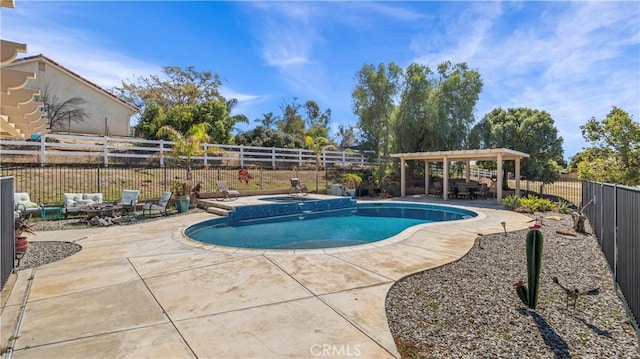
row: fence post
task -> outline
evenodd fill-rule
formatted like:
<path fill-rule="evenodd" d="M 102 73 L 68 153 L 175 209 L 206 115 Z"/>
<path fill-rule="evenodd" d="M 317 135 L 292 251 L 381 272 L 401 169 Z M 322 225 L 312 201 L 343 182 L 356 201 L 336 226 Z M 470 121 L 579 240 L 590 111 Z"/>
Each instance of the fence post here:
<path fill-rule="evenodd" d="M 276 168 L 276 163 L 275 148 L 272 148 L 272 170 L 275 170 Z"/>
<path fill-rule="evenodd" d="M 208 144 L 205 143 L 204 146 L 204 166 L 208 166 L 208 159 L 207 155 L 208 151 Z"/>
<path fill-rule="evenodd" d="M 100 170 L 100 166 L 99 166 L 95 169 L 97 169 L 97 192 L 100 193 L 101 191 L 101 183 Z"/>
<path fill-rule="evenodd" d="M 618 260 L 617 237 L 617 232 L 618 228 L 617 221 L 617 184 L 614 184 L 613 193 L 613 218 L 614 232 L 613 237 L 614 251 L 614 255 L 613 272 L 615 280 L 614 281 L 614 289 L 618 292 L 618 283 L 617 268 Z"/>
<path fill-rule="evenodd" d="M 160 139 L 160 145 L 159 143 L 160 153 L 160 166 L 163 167 L 164 167 L 164 140 L 162 139 Z M 166 169 L 165 171 L 165 180 L 166 178 Z"/>
<path fill-rule="evenodd" d="M 163 191 L 166 191 L 167 189 L 167 183 L 168 185 L 167 178 L 167 168 L 163 166 L 163 180 L 164 186 Z"/>
<path fill-rule="evenodd" d="M 244 166 L 244 145 L 240 145 L 240 167 L 243 168 Z"/>
<path fill-rule="evenodd" d="M 44 167 L 46 162 L 45 158 L 46 156 L 46 142 L 45 138 L 48 136 L 46 135 L 40 137 L 40 161 L 41 167 Z"/>
<path fill-rule="evenodd" d="M 603 223 L 603 211 L 604 213 L 603 201 L 604 197 L 603 196 L 603 191 L 604 183 L 600 183 L 600 237 L 599 235 L 601 247 L 604 242 L 603 229 L 604 228 Z"/>
<path fill-rule="evenodd" d="M 104 136 L 103 141 L 103 150 L 104 166 L 107 167 L 108 167 L 108 137 L 106 136 Z"/>
<path fill-rule="evenodd" d="M 261 190 L 264 189 L 264 185 L 263 178 L 264 180 L 263 172 L 263 168 L 261 167 L 259 167 L 260 184 L 260 188 Z"/>

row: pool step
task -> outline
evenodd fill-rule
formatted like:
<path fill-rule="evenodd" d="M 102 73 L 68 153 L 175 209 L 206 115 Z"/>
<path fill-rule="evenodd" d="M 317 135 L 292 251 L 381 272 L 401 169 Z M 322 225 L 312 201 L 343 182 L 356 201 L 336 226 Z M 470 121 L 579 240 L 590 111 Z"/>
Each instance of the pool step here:
<path fill-rule="evenodd" d="M 216 214 L 222 216 L 228 216 L 229 210 L 221 208 L 215 207 L 216 206 L 211 206 L 206 209 L 208 213 L 211 213 Z"/>

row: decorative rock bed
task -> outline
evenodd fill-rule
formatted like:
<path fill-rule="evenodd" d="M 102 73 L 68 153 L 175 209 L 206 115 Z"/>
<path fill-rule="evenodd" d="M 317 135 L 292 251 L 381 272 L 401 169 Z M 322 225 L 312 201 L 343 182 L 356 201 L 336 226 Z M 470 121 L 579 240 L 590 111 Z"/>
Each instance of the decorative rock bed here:
<path fill-rule="evenodd" d="M 404 278 L 393 286 L 387 296 L 386 310 L 390 328 L 403 357 L 452 358 L 538 357 L 543 358 L 640 358 L 636 333 L 626 314 L 623 303 L 614 290 L 610 270 L 595 238 L 588 234 L 578 233 L 576 237 L 558 234 L 555 230 L 572 230 L 571 216 L 545 212 L 544 217 L 556 216 L 559 220 L 544 219 L 542 230 L 545 237 L 538 307 L 534 312 L 522 305 L 512 284 L 526 277 L 525 237 L 528 230 L 482 236 L 469 253 L 458 261 Z M 567 306 L 567 293 L 551 280 L 555 275 L 565 287 L 582 291 L 599 287 L 598 294 L 579 296 L 574 310 L 571 300 Z"/>

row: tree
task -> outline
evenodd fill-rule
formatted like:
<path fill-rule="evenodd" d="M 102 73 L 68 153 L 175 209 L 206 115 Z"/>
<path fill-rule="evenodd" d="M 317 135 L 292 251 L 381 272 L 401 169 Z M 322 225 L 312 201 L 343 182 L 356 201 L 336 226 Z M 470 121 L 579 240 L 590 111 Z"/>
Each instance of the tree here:
<path fill-rule="evenodd" d="M 331 144 L 330 140 L 324 137 L 313 137 L 308 134 L 305 138 L 305 144 L 312 150 L 313 150 L 316 157 L 316 170 L 322 170 L 323 166 L 321 156 L 324 151 L 331 149 L 335 149 L 335 145 Z"/>
<path fill-rule="evenodd" d="M 339 143 L 339 147 L 343 149 L 350 148 L 354 146 L 356 141 L 355 129 L 353 125 L 349 125 L 346 127 L 342 125 L 338 125 L 338 130 L 335 137 L 338 137 Z"/>
<path fill-rule="evenodd" d="M 525 108 L 513 108 L 505 110 L 498 108 L 489 113 L 472 129 L 473 137 L 480 148 L 507 148 L 527 153 L 531 156 L 522 161 L 522 173 L 527 179 L 540 181 L 544 183 L 552 183 L 559 178 L 560 165 L 564 163 L 563 159 L 562 138 L 558 136 L 558 132 L 551 117 L 547 112 Z M 506 162 L 504 171 L 514 171 L 514 163 Z M 495 163 L 490 162 L 490 166 L 495 169 Z"/>
<path fill-rule="evenodd" d="M 283 101 L 280 106 L 283 116 L 276 122 L 276 126 L 278 130 L 292 135 L 297 136 L 302 140 L 304 140 L 305 130 L 305 125 L 304 121 L 299 113 L 301 105 L 296 102 L 298 98 L 293 98 L 292 103 L 287 103 Z"/>
<path fill-rule="evenodd" d="M 151 75 L 147 77 L 139 77 L 136 82 L 127 83 L 123 81 L 121 86 L 114 89 L 116 94 L 139 107 L 141 116 L 137 126 L 144 138 L 153 139 L 157 138 L 157 130 L 164 125 L 170 125 L 180 132 L 184 133 L 193 125 L 202 122 L 208 123 L 208 135 L 217 142 L 224 143 L 232 143 L 233 139 L 231 132 L 238 122 L 250 122 L 245 115 L 231 115 L 232 110 L 238 104 L 236 99 L 226 99 L 218 92 L 221 85 L 220 77 L 210 71 L 197 71 L 193 66 L 183 68 L 172 66 L 162 67 L 162 75 Z"/>
<path fill-rule="evenodd" d="M 207 129 L 208 125 L 205 123 L 199 123 L 191 126 L 186 132 L 182 133 L 169 125 L 165 125 L 158 129 L 157 136 L 175 142 L 171 149 L 171 154 L 178 159 L 186 158 L 188 174 L 188 180 L 191 169 L 191 159 L 195 156 L 202 155 L 204 152 L 203 144 L 211 141 L 207 133 Z"/>
<path fill-rule="evenodd" d="M 40 100 L 44 106 L 44 110 L 48 119 L 48 129 L 62 129 L 66 127 L 70 131 L 70 122 L 82 122 L 90 115 L 83 106 L 87 103 L 82 97 L 72 97 L 65 100 L 60 99 L 57 95 L 52 92 L 47 82 L 40 90 Z"/>
<path fill-rule="evenodd" d="M 625 111 L 614 106 L 605 119 L 601 121 L 592 118 L 584 125 L 580 127 L 583 137 L 591 146 L 577 156 L 580 160 L 577 164 L 579 178 L 607 182 L 620 183 L 630 185 L 640 185 L 640 124 L 633 121 L 632 117 Z"/>
<path fill-rule="evenodd" d="M 225 102 L 218 100 L 213 100 L 202 103 L 195 107 L 194 118 L 194 123 L 199 123 L 203 122 L 209 124 L 209 128 L 208 133 L 212 141 L 216 143 L 226 144 L 230 144 L 234 143 L 234 137 L 232 133 L 237 123 L 241 122 L 245 123 L 249 123 L 249 119 L 244 115 L 230 115 L 237 103 L 237 99 L 232 99 Z"/>
<path fill-rule="evenodd" d="M 167 138 L 175 143 L 171 149 L 171 154 L 174 158 L 179 159 L 186 157 L 187 167 L 187 171 L 186 180 L 181 183 L 177 180 L 172 186 L 178 196 L 190 196 L 190 206 L 195 206 L 195 195 L 193 191 L 191 160 L 195 156 L 202 155 L 204 152 L 203 144 L 211 141 L 207 133 L 208 124 L 203 122 L 191 126 L 185 133 L 181 132 L 169 125 L 165 125 L 158 129 L 157 136 Z"/>
<path fill-rule="evenodd" d="M 256 122 L 260 123 L 260 125 L 266 128 L 272 128 L 272 126 L 276 123 L 278 119 L 272 112 L 268 112 L 268 113 L 263 114 L 263 118 L 254 120 Z"/>
<path fill-rule="evenodd" d="M 311 132 L 315 134 L 315 136 L 319 136 L 327 138 L 329 137 L 329 129 L 328 127 L 331 120 L 331 110 L 327 108 L 324 112 L 320 111 L 320 107 L 318 105 L 315 101 L 310 100 L 305 103 L 305 111 L 307 116 L 305 120 L 308 129 L 307 132 Z"/>
<path fill-rule="evenodd" d="M 231 110 L 236 103 L 234 99 L 228 101 L 212 100 L 193 105 L 189 104 L 179 104 L 167 110 L 162 109 L 157 104 L 153 103 L 146 107 L 141 117 L 137 126 L 139 130 L 146 139 L 158 139 L 157 130 L 164 125 L 169 125 L 181 133 L 185 133 L 193 126 L 200 123 L 206 123 L 207 133 L 211 140 L 217 143 L 229 144 L 233 142 L 234 138 L 232 132 L 235 126 L 239 122 L 249 122 L 245 115 L 230 115 Z"/>
<path fill-rule="evenodd" d="M 264 127 L 265 126 L 259 126 L 254 129 L 235 136 L 235 143 L 239 145 L 263 147 L 292 148 L 304 148 L 305 142 L 300 137 L 292 135 L 276 130 Z"/>
<path fill-rule="evenodd" d="M 386 68 L 384 64 L 379 64 L 377 69 L 372 65 L 364 65 L 355 75 L 356 85 L 352 93 L 353 105 L 353 112 L 358 118 L 358 126 L 361 132 L 362 140 L 361 149 L 370 151 L 371 157 L 378 158 L 389 154 L 393 143 L 393 136 L 391 130 L 393 123 L 392 115 L 395 107 L 394 100 L 398 92 L 402 69 L 391 62 Z"/>
<path fill-rule="evenodd" d="M 162 67 L 162 76 L 152 75 L 148 77 L 139 77 L 136 82 L 122 82 L 120 87 L 114 88 L 114 92 L 120 97 L 137 106 L 142 113 L 149 104 L 154 103 L 165 111 L 180 104 L 194 105 L 213 100 L 224 100 L 219 91 L 221 81 L 218 75 L 208 71 L 196 71 L 193 66 L 183 68 L 172 66 Z"/>
<path fill-rule="evenodd" d="M 474 109 L 482 87 L 482 83 L 479 73 L 473 70 L 469 70 L 465 63 L 453 65 L 449 62 L 444 62 L 438 66 L 438 72 L 437 77 L 428 67 L 417 64 L 412 64 L 407 68 L 404 78 L 401 99 L 394 128 L 396 137 L 403 140 L 397 142 L 396 147 L 397 152 L 417 152 L 424 151 L 457 150 L 463 148 L 467 145 L 470 127 L 474 120 Z"/>

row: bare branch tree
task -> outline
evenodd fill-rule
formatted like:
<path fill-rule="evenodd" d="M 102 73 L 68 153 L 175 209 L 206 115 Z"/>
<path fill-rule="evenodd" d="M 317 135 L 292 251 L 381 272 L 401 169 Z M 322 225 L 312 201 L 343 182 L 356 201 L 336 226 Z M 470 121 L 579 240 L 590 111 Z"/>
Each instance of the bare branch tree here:
<path fill-rule="evenodd" d="M 49 84 L 47 84 L 42 88 L 40 88 L 40 100 L 44 105 L 44 109 L 48 119 L 48 129 L 60 129 L 65 128 L 65 124 L 68 126 L 70 122 L 82 122 L 90 115 L 83 106 L 87 102 L 82 98 L 77 96 L 64 100 L 59 99 L 59 97 L 50 90 Z"/>

